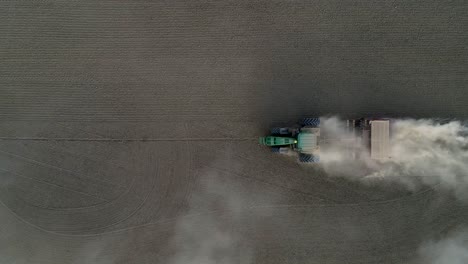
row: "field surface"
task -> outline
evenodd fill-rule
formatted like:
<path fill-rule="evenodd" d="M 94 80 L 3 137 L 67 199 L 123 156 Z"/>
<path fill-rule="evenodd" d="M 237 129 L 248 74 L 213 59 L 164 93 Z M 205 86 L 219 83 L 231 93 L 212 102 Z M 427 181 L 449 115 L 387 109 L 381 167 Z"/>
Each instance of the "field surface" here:
<path fill-rule="evenodd" d="M 64 264 L 69 263 L 164 263 L 173 264 L 256 263 L 274 264 L 293 263 L 411 263 L 416 261 L 421 243 L 442 236 L 453 229 L 468 224 L 468 207 L 448 194 L 428 186 L 413 191 L 385 183 L 370 185 L 328 176 L 316 169 L 303 167 L 291 160 L 276 156 L 257 144 L 256 138 L 268 132 L 270 126 L 294 123 L 299 117 L 335 114 L 344 116 L 381 115 L 422 118 L 451 117 L 463 119 L 468 117 L 467 24 L 468 3 L 464 1 L 311 1 L 73 1 L 5 1 L 0 5 L 0 263 Z"/>

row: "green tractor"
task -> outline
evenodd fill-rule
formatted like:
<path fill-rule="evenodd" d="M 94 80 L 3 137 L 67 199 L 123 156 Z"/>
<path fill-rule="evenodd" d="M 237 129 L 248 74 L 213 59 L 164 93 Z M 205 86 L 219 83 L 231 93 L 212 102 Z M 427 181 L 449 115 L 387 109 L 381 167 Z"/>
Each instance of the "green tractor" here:
<path fill-rule="evenodd" d="M 273 153 L 287 154 L 293 151 L 299 153 L 299 161 L 303 163 L 312 163 L 319 162 L 319 156 L 320 118 L 305 118 L 301 120 L 299 127 L 289 127 L 275 128 L 271 129 L 271 135 L 269 136 L 259 138 L 259 142 L 261 145 L 270 146 Z"/>

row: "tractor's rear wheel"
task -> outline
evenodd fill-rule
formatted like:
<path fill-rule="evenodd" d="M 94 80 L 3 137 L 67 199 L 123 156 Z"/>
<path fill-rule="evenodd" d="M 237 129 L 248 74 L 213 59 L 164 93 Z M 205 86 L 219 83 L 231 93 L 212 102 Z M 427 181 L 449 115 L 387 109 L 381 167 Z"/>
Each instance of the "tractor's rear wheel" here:
<path fill-rule="evenodd" d="M 314 163 L 319 162 L 319 157 L 314 155 L 306 154 L 300 154 L 299 159 L 300 162 L 303 163 Z"/>
<path fill-rule="evenodd" d="M 319 127 L 320 125 L 320 118 L 315 117 L 313 118 L 304 118 L 301 120 L 301 124 L 302 126 Z"/>

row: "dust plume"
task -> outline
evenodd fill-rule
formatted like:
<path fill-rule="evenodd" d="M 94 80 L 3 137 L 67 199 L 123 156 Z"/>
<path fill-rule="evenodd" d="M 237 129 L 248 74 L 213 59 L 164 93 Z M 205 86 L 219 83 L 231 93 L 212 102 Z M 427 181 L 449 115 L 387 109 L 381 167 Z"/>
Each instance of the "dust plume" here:
<path fill-rule="evenodd" d="M 172 242 L 175 249 L 175 254 L 169 262 L 171 264 L 247 264 L 252 263 L 253 247 L 239 231 L 245 223 L 245 214 L 244 207 L 246 203 L 246 197 L 240 189 L 236 188 L 232 182 L 219 180 L 215 172 L 207 172 L 201 179 L 201 183 L 198 192 L 189 199 L 189 204 L 190 208 L 187 215 L 179 219 L 176 225 L 175 235 Z"/>
<path fill-rule="evenodd" d="M 419 251 L 420 259 L 420 263 L 431 264 L 464 264 L 468 263 L 468 229 L 462 229 L 452 233 L 447 237 L 438 241 L 431 241 L 422 245 Z"/>
<path fill-rule="evenodd" d="M 444 189 L 454 191 L 459 198 L 467 199 L 466 191 L 468 187 L 468 128 L 458 121 L 442 122 L 429 119 L 399 119 L 391 121 L 390 159 L 378 161 L 370 159 L 369 150 L 358 144 L 352 146 L 357 154 L 354 158 L 349 155 L 350 142 L 355 142 L 352 135 L 346 132 L 345 127 L 346 122 L 335 117 L 322 119 L 322 132 L 331 139 L 326 141 L 321 151 L 321 159 L 324 169 L 330 173 L 350 177 L 356 177 L 362 180 L 383 179 L 396 181 L 404 184 L 411 189 L 415 189 L 422 185 L 438 186 Z"/>

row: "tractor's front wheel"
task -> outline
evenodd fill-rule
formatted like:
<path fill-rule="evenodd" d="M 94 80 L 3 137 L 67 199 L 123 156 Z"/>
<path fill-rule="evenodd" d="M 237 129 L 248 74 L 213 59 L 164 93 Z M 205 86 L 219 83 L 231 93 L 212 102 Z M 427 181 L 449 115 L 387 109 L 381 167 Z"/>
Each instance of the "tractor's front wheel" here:
<path fill-rule="evenodd" d="M 273 147 L 272 146 L 271 151 L 274 153 L 287 155 L 290 151 L 291 150 L 287 147 Z"/>
<path fill-rule="evenodd" d="M 280 151 L 280 147 L 271 147 L 271 152 L 274 153 L 279 153 Z"/>
<path fill-rule="evenodd" d="M 290 129 L 286 127 L 280 128 L 282 127 L 275 127 L 270 130 L 270 131 L 272 135 L 287 135 L 291 134 Z"/>
<path fill-rule="evenodd" d="M 276 128 L 272 128 L 270 131 L 272 135 L 280 135 L 281 133 L 281 128 L 275 127 Z"/>

